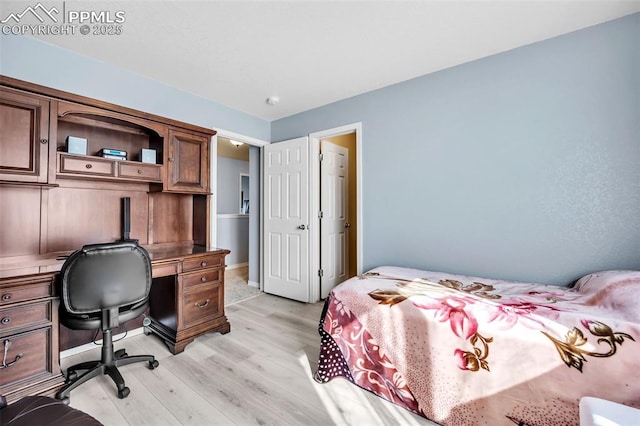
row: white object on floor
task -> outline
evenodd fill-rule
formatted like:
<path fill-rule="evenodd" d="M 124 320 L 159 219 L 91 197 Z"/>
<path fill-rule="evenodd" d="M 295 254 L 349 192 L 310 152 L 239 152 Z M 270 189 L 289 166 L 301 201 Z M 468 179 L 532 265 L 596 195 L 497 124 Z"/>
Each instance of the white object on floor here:
<path fill-rule="evenodd" d="M 640 409 L 638 409 L 621 404 L 593 397 L 584 397 L 580 399 L 579 410 L 580 426 L 636 426 L 640 425 Z"/>

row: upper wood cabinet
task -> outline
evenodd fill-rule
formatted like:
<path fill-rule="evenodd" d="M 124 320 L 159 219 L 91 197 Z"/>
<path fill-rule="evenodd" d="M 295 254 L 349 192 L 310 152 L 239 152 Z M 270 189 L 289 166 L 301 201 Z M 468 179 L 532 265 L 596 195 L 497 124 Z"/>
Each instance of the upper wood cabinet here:
<path fill-rule="evenodd" d="M 69 185 L 69 179 L 91 181 L 97 184 L 101 181 L 141 183 L 149 182 L 149 192 L 203 195 L 209 194 L 209 156 L 210 138 L 216 131 L 167 118 L 5 77 L 0 74 L 0 184 L 24 184 L 50 188 Z M 74 156 L 67 152 L 66 139 L 71 136 L 86 140 L 86 155 Z M 99 153 L 104 147 L 126 152 L 126 162 L 104 160 Z M 156 164 L 142 164 L 142 149 L 156 151 Z"/>
<path fill-rule="evenodd" d="M 6 88 L 0 88 L 0 181 L 9 181 L 35 183 L 47 183 L 48 177 L 49 129 L 49 115 L 50 103 L 48 99 L 35 95 L 24 93 Z"/>
<path fill-rule="evenodd" d="M 166 190 L 171 192 L 194 193 L 209 193 L 209 139 L 206 135 L 190 133 L 176 129 L 169 129 L 168 134 L 168 141 Z"/>

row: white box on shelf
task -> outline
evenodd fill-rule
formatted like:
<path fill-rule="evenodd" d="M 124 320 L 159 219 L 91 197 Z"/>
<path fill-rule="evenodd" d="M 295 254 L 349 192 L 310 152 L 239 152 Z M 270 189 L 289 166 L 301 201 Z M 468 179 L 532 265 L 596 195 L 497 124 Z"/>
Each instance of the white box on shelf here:
<path fill-rule="evenodd" d="M 140 156 L 140 161 L 146 163 L 156 164 L 156 150 L 152 149 L 141 149 Z"/>
<path fill-rule="evenodd" d="M 67 153 L 76 154 L 87 155 L 87 139 L 73 136 L 67 136 L 66 141 L 66 147 Z"/>

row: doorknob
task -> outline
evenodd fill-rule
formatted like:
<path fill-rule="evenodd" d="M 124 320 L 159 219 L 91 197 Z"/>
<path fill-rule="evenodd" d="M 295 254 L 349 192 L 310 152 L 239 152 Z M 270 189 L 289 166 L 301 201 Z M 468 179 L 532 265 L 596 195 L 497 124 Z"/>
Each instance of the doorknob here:
<path fill-rule="evenodd" d="M 306 228 L 304 224 L 299 226 L 298 225 L 297 229 L 303 230 L 307 229 Z"/>
<path fill-rule="evenodd" d="M 347 222 L 346 222 L 344 226 L 346 228 L 350 228 L 351 226 L 351 224 Z"/>

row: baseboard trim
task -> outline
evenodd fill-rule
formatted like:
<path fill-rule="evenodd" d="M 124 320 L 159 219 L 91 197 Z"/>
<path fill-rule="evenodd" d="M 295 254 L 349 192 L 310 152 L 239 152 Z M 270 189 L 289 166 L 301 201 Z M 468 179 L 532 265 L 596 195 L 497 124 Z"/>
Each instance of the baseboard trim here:
<path fill-rule="evenodd" d="M 259 289 L 260 288 L 260 284 L 257 282 L 248 280 L 248 285 Z"/>
<path fill-rule="evenodd" d="M 240 268 L 248 266 L 248 262 L 242 262 L 244 263 L 240 263 L 232 265 L 228 265 L 224 268 L 227 270 L 237 269 Z"/>
<path fill-rule="evenodd" d="M 96 344 L 92 343 L 88 343 L 83 345 L 68 349 L 60 352 L 60 359 L 75 355 L 93 349 L 102 344 L 102 340 L 97 340 Z M 133 330 L 113 336 L 114 342 L 122 338 L 129 338 L 138 335 L 143 334 L 144 330 L 144 327 L 140 327 Z"/>

